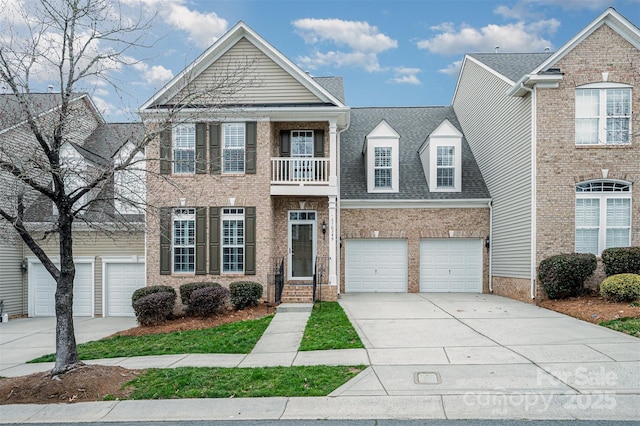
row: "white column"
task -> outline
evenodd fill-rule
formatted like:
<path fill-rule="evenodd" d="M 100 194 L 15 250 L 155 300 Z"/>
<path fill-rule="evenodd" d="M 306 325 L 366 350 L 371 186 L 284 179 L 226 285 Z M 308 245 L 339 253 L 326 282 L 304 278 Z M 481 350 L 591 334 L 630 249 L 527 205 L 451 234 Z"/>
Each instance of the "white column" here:
<path fill-rule="evenodd" d="M 330 135 L 329 158 L 330 162 L 329 167 L 329 185 L 333 187 L 337 186 L 337 122 L 333 119 L 329 121 L 329 137 Z"/>
<path fill-rule="evenodd" d="M 337 220 L 336 215 L 337 211 L 336 206 L 337 208 L 336 196 L 329 196 L 329 224 L 328 228 L 329 236 L 329 285 L 337 285 L 337 243 L 336 245 L 337 237 Z"/>

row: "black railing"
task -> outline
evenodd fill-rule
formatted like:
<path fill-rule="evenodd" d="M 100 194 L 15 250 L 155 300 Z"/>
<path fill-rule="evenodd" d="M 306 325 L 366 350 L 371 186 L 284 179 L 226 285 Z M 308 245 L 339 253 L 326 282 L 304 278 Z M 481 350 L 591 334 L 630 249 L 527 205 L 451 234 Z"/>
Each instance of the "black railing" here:
<path fill-rule="evenodd" d="M 267 302 L 278 304 L 281 302 L 283 287 L 284 289 L 284 257 L 271 257 L 271 266 L 267 282 Z M 271 298 L 272 294 L 274 298 Z"/>
<path fill-rule="evenodd" d="M 323 257 L 317 256 L 315 262 L 314 272 L 313 279 L 313 303 L 321 299 L 321 293 L 322 285 L 328 284 L 329 272 L 329 257 Z"/>

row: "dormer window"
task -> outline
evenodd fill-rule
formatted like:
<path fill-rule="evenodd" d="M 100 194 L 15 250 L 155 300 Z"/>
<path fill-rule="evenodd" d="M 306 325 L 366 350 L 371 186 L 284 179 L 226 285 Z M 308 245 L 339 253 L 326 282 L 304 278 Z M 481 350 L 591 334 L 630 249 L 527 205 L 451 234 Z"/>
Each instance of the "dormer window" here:
<path fill-rule="evenodd" d="M 399 136 L 395 130 L 384 120 L 366 136 L 363 151 L 365 158 L 365 164 L 367 183 L 367 190 L 371 193 L 379 192 L 386 193 L 399 191 Z"/>
<path fill-rule="evenodd" d="M 460 192 L 462 189 L 462 134 L 452 123 L 445 119 L 429 136 L 419 150 L 419 153 L 429 188 L 430 192 Z"/>

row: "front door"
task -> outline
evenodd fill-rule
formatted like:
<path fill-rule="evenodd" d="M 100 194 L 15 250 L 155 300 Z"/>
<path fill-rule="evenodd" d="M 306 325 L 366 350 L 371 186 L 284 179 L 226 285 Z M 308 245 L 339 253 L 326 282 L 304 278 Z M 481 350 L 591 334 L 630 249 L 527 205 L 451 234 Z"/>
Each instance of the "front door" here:
<path fill-rule="evenodd" d="M 288 275 L 290 280 L 311 280 L 313 277 L 313 266 L 316 255 L 316 211 L 289 211 L 288 232 Z"/>

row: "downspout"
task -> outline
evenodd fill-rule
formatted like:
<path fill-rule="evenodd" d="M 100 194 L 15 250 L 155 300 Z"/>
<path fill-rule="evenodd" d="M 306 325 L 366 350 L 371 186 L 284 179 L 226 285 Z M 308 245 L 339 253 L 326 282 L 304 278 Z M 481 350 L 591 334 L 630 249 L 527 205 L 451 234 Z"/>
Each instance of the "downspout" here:
<path fill-rule="evenodd" d="M 490 214 L 489 221 L 489 260 L 488 275 L 489 289 L 489 293 L 493 293 L 492 278 L 492 263 L 493 255 L 492 257 L 493 247 L 492 243 L 493 239 L 493 214 L 492 201 L 489 201 L 488 205 Z"/>
<path fill-rule="evenodd" d="M 522 84 L 519 86 L 531 94 L 531 233 L 530 286 L 530 298 L 535 301 L 536 263 L 536 184 L 537 176 L 536 157 L 537 153 L 536 116 L 536 107 L 537 103 L 535 86 L 531 89 Z"/>
<path fill-rule="evenodd" d="M 349 129 L 350 125 L 350 109 L 346 127 L 344 129 L 338 130 L 336 143 L 338 145 L 336 150 L 337 172 L 337 178 L 338 194 L 336 200 L 336 214 L 337 218 L 336 228 L 337 238 L 335 243 L 338 246 L 336 251 L 337 255 L 336 263 L 337 267 L 337 295 L 340 296 L 341 280 L 342 275 L 341 266 L 342 249 L 341 224 L 341 209 L 340 186 L 341 181 L 340 174 L 340 150 L 341 134 L 345 131 Z"/>

